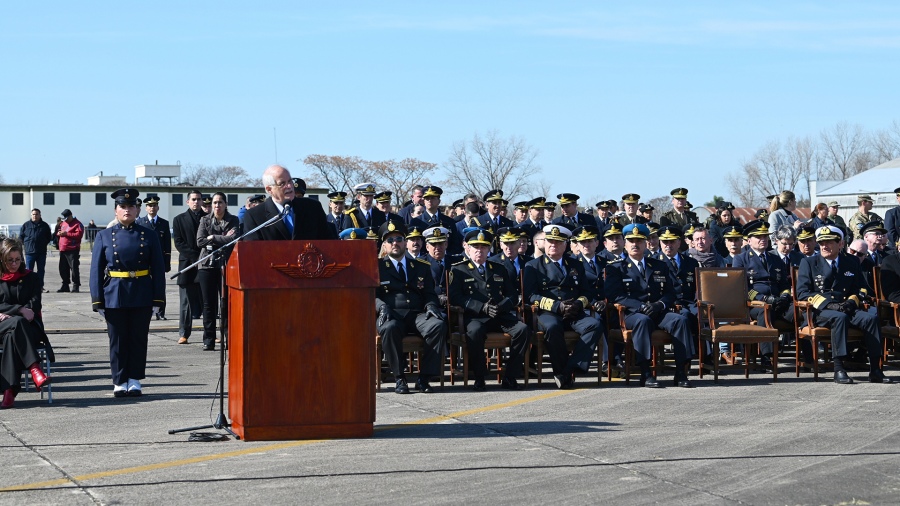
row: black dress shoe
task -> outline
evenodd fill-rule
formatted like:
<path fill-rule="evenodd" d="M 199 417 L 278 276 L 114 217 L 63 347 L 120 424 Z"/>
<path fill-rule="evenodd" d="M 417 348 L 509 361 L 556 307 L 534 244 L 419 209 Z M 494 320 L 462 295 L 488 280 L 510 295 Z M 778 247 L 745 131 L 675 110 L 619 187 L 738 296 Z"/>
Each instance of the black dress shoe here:
<path fill-rule="evenodd" d="M 202 351 L 215 351 L 215 345 L 213 344 L 204 344 L 202 349 L 204 350 Z"/>
<path fill-rule="evenodd" d="M 886 377 L 881 370 L 877 370 L 869 373 L 869 381 L 872 383 L 881 383 L 886 384 L 893 383 L 891 379 Z"/>
<path fill-rule="evenodd" d="M 395 393 L 400 394 L 409 394 L 410 392 L 407 383 L 405 379 L 396 379 Z"/>
<path fill-rule="evenodd" d="M 520 387 L 515 378 L 508 377 L 504 377 L 501 382 L 501 388 L 512 390 L 519 390 Z"/>
<path fill-rule="evenodd" d="M 480 379 L 475 379 L 473 387 L 473 390 L 477 392 L 482 392 L 486 390 L 486 386 L 485 381 L 483 378 L 478 378 Z"/>
<path fill-rule="evenodd" d="M 434 389 L 429 383 L 429 382 L 425 380 L 420 377 L 416 382 L 416 388 L 419 392 L 424 393 L 434 393 Z"/>
<path fill-rule="evenodd" d="M 675 387 L 688 388 L 693 388 L 693 386 L 687 377 L 676 377 L 673 382 Z"/>
<path fill-rule="evenodd" d="M 63 285 L 58 291 L 57 289 L 57 293 L 66 293 L 70 292 L 69 286 L 67 285 Z"/>
<path fill-rule="evenodd" d="M 853 382 L 852 378 L 850 378 L 844 370 L 839 370 L 834 372 L 834 382 L 841 384 L 852 384 Z"/>
<path fill-rule="evenodd" d="M 79 293 L 79 285 L 78 287 L 77 285 L 72 288 L 71 293 Z"/>
<path fill-rule="evenodd" d="M 651 388 L 659 388 L 660 386 L 656 378 L 651 375 L 641 377 L 640 384 L 642 387 Z"/>

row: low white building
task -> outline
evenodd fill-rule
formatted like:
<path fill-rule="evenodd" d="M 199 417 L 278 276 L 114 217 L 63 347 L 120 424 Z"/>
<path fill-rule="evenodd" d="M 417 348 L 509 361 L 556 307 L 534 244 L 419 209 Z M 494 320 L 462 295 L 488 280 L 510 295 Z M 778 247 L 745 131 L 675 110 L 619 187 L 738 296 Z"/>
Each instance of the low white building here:
<path fill-rule="evenodd" d="M 812 181 L 810 185 L 811 204 L 813 208 L 819 202 L 829 203 L 835 200 L 841 207 L 839 214 L 847 221 L 858 209 L 857 198 L 861 195 L 869 195 L 874 199 L 874 203 L 872 211 L 884 218 L 886 211 L 898 205 L 894 190 L 900 187 L 900 157 L 841 181 Z"/>

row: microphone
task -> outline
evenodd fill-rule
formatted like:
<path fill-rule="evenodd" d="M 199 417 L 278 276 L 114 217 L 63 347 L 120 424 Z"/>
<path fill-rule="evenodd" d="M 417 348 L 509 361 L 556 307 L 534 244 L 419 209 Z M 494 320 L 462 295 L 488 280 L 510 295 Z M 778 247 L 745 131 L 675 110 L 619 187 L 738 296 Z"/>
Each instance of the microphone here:
<path fill-rule="evenodd" d="M 285 215 L 286 215 L 291 211 L 291 207 L 290 203 L 285 203 L 283 206 L 283 210 L 282 214 Z"/>

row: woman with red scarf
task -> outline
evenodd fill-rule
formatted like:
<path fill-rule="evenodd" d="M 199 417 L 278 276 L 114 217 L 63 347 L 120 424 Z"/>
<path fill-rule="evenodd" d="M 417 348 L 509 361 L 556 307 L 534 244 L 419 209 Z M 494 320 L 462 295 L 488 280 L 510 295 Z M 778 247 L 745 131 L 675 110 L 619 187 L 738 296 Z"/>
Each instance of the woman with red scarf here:
<path fill-rule="evenodd" d="M 20 380 L 23 369 L 29 370 L 38 390 L 44 385 L 50 383 L 50 378 L 44 374 L 40 366 L 37 348 L 43 345 L 47 348 L 48 359 L 53 360 L 53 354 L 46 336 L 40 314 L 42 288 L 39 276 L 26 269 L 24 263 L 23 244 L 17 240 L 7 238 L 0 241 L 0 341 L 3 351 L 0 361 L 0 390 L 4 391 L 0 409 L 13 408 L 15 398 L 20 389 Z"/>

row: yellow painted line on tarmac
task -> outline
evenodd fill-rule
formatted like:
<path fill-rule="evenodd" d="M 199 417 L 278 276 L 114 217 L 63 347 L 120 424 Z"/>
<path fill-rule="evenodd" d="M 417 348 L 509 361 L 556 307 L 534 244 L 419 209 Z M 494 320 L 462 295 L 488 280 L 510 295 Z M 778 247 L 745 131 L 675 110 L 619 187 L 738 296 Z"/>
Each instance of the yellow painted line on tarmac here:
<path fill-rule="evenodd" d="M 294 441 L 221 453 L 118 469 L 75 476 L 70 479 L 64 478 L 0 488 L 0 492 L 4 492 L 30 490 L 70 484 L 74 481 L 81 482 L 117 476 L 158 470 L 253 454 L 262 453 L 329 441 L 330 439 Z M 574 392 L 578 390 L 561 390 L 507 402 L 457 412 L 403 423 L 382 426 L 375 428 L 377 432 L 401 428 L 406 426 L 430 424 L 516 406 L 547 399 Z"/>

